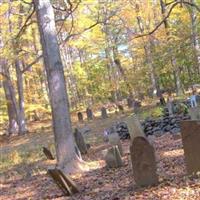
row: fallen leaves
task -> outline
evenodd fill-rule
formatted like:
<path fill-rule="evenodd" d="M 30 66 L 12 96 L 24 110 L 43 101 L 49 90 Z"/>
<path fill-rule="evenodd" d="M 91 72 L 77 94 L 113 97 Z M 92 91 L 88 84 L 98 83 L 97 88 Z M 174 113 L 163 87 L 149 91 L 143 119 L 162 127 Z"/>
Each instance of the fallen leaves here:
<path fill-rule="evenodd" d="M 131 164 L 128 151 L 129 145 L 129 141 L 122 141 L 125 154 L 123 158 L 124 166 L 117 169 L 106 169 L 101 152 L 107 146 L 103 147 L 101 143 L 101 149 L 97 152 L 97 147 L 91 149 L 88 155 L 84 156 L 84 159 L 91 170 L 82 174 L 77 174 L 72 177 L 82 191 L 72 197 L 63 197 L 63 193 L 53 182 L 50 177 L 44 174 L 40 174 L 22 179 L 14 179 L 1 181 L 1 199 L 19 200 L 26 199 L 52 199 L 61 200 L 65 199 L 88 200 L 145 200 L 158 200 L 162 199 L 173 200 L 180 200 L 184 199 L 191 200 L 196 200 L 200 199 L 200 178 L 198 175 L 194 176 L 186 176 L 186 172 L 181 139 L 175 140 L 171 136 L 170 134 L 166 134 L 160 137 L 156 138 L 152 141 L 156 151 L 157 166 L 160 184 L 154 187 L 144 188 L 138 188 L 134 187 L 134 180 L 133 178 Z"/>

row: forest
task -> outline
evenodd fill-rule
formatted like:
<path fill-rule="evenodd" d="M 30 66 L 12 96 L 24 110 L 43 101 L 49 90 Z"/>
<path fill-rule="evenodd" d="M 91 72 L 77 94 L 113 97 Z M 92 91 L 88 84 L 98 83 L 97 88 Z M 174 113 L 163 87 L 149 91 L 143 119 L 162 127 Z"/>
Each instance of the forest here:
<path fill-rule="evenodd" d="M 200 0 L 0 0 L 0 160 L 0 184 L 2 188 L 0 195 L 2 199 L 114 199 L 200 199 L 200 161 L 198 157 L 200 149 L 197 144 L 200 140 L 199 124 L 200 116 L 200 25 Z M 184 139 L 189 132 L 191 139 L 189 145 Z M 139 175 L 141 171 L 145 178 Z M 139 151 L 142 156 L 137 155 Z"/>

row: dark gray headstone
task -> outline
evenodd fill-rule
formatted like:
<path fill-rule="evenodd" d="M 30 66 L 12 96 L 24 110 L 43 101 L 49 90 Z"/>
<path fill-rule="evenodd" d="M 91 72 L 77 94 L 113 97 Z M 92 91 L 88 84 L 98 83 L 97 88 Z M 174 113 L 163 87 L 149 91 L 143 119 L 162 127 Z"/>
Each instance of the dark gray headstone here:
<path fill-rule="evenodd" d="M 108 116 L 107 111 L 105 107 L 102 107 L 101 110 L 101 117 L 104 119 L 108 118 Z"/>
<path fill-rule="evenodd" d="M 83 122 L 83 114 L 80 112 L 77 113 L 78 119 L 79 122 Z"/>
<path fill-rule="evenodd" d="M 127 100 L 127 104 L 129 108 L 132 108 L 133 106 L 133 101 L 132 97 L 128 97 Z"/>
<path fill-rule="evenodd" d="M 93 114 L 92 110 L 88 107 L 86 110 L 87 119 L 89 120 L 93 120 Z"/>
<path fill-rule="evenodd" d="M 74 134 L 75 141 L 77 145 L 79 150 L 80 150 L 81 154 L 86 154 L 87 152 L 87 146 L 84 140 L 84 138 L 81 132 L 76 128 Z"/>
<path fill-rule="evenodd" d="M 181 133 L 183 145 L 184 152 L 187 170 L 188 173 L 191 174 L 200 171 L 200 120 L 189 120 L 187 121 L 182 121 L 181 124 Z"/>
<path fill-rule="evenodd" d="M 154 150 L 153 146 L 149 143 L 147 139 L 143 137 L 136 137 L 132 142 L 131 140 L 130 152 L 132 164 L 134 179 L 137 185 L 138 186 L 142 187 L 145 186 L 149 186 L 154 185 L 158 183 L 158 177 L 156 173 L 156 162 L 155 157 Z"/>

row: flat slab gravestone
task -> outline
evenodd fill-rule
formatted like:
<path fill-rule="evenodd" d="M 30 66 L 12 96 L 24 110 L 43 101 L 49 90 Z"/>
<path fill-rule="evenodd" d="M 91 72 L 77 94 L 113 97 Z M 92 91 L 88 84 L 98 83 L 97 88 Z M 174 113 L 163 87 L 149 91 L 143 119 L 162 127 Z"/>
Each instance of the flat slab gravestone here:
<path fill-rule="evenodd" d="M 119 151 L 122 157 L 123 155 L 123 151 L 122 146 L 119 135 L 117 134 L 119 133 L 113 133 L 109 135 L 108 134 L 109 143 L 113 146 L 118 146 Z"/>
<path fill-rule="evenodd" d="M 132 164 L 133 173 L 134 179 L 136 183 L 137 186 L 142 187 L 146 186 L 150 186 L 154 185 L 158 183 L 158 177 L 156 173 L 156 162 L 155 157 L 154 150 L 153 146 L 149 143 L 147 139 L 143 137 L 135 137 L 133 141 L 131 141 L 130 152 Z"/>
<path fill-rule="evenodd" d="M 80 191 L 79 190 L 76 185 L 71 179 L 70 177 L 64 174 L 61 170 L 57 169 L 48 169 L 48 174 L 52 177 L 54 181 L 63 192 L 66 196 L 72 195 L 76 193 Z"/>
<path fill-rule="evenodd" d="M 185 158 L 186 166 L 188 174 L 196 173 L 196 172 L 200 171 L 200 120 L 190 120 L 186 121 L 182 121 L 181 124 L 181 131 L 183 146 Z"/>
<path fill-rule="evenodd" d="M 108 116 L 107 111 L 105 107 L 102 107 L 101 110 L 101 117 L 104 119 L 108 118 Z"/>
<path fill-rule="evenodd" d="M 47 158 L 47 159 L 52 160 L 54 160 L 55 159 L 52 154 L 50 150 L 45 147 L 43 147 L 43 152 Z"/>
<path fill-rule="evenodd" d="M 122 166 L 123 164 L 121 156 L 119 151 L 118 146 L 114 146 L 108 149 L 103 151 L 105 155 L 104 154 L 105 160 L 107 167 L 112 168 L 117 168 Z"/>
<path fill-rule="evenodd" d="M 136 115 L 132 115 L 128 117 L 126 121 L 129 131 L 131 139 L 132 141 L 135 137 L 142 136 L 140 137 L 145 137 L 145 135 L 139 120 L 138 119 Z"/>

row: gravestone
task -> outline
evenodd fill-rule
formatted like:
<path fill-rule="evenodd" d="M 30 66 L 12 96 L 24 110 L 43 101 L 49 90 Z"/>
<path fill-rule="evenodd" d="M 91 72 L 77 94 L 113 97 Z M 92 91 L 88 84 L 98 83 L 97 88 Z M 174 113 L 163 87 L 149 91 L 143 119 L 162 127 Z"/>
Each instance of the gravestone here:
<path fill-rule="evenodd" d="M 173 103 L 170 101 L 169 100 L 166 104 L 166 106 L 168 110 L 168 112 L 170 116 L 173 115 Z"/>
<path fill-rule="evenodd" d="M 45 147 L 43 147 L 43 152 L 47 158 L 48 159 L 50 160 L 54 160 L 54 158 L 50 150 Z"/>
<path fill-rule="evenodd" d="M 200 171 L 200 120 L 189 120 L 187 121 L 182 121 L 181 124 L 181 133 L 183 145 L 184 153 L 185 156 L 186 166 L 188 174 L 192 174 L 194 172 Z"/>
<path fill-rule="evenodd" d="M 71 179 L 70 177 L 66 175 L 60 170 L 55 168 L 56 169 L 48 169 L 47 173 L 52 177 L 54 181 L 63 192 L 66 196 L 72 195 L 76 193 L 80 191 L 79 190 L 76 185 Z"/>
<path fill-rule="evenodd" d="M 119 151 L 118 146 L 114 146 L 110 148 L 106 150 L 105 149 L 103 153 L 105 154 L 104 156 L 107 167 L 112 168 L 117 168 L 122 166 L 123 164 L 121 156 Z"/>
<path fill-rule="evenodd" d="M 127 100 L 127 104 L 129 108 L 132 108 L 133 106 L 133 101 L 132 97 L 128 97 Z"/>
<path fill-rule="evenodd" d="M 86 113 L 88 121 L 91 120 L 93 120 L 93 112 L 92 111 L 89 107 L 86 109 Z"/>
<path fill-rule="evenodd" d="M 80 112 L 77 113 L 78 119 L 79 122 L 83 122 L 83 114 Z"/>
<path fill-rule="evenodd" d="M 149 143 L 147 139 L 143 137 L 135 137 L 133 141 L 131 141 L 130 152 L 132 164 L 133 174 L 136 185 L 140 187 L 146 186 L 150 186 L 154 185 L 158 183 L 158 177 L 156 173 L 156 162 L 155 157 L 154 150 L 153 146 Z"/>
<path fill-rule="evenodd" d="M 200 107 L 192 107 L 194 108 L 190 108 L 189 111 L 189 115 L 191 116 L 191 120 L 200 120 Z"/>
<path fill-rule="evenodd" d="M 79 151 L 80 149 L 81 154 L 86 154 L 87 152 L 87 146 L 85 142 L 84 138 L 81 132 L 76 128 L 75 129 L 74 136 L 76 144 L 77 144 Z"/>
<path fill-rule="evenodd" d="M 102 107 L 101 110 L 101 117 L 104 119 L 108 118 L 107 111 L 105 107 Z"/>
<path fill-rule="evenodd" d="M 117 132 L 116 131 L 108 135 L 108 139 L 110 144 L 113 146 L 118 146 L 119 151 L 121 155 L 122 156 L 123 156 L 123 152 L 122 145 L 120 139 L 120 138 Z"/>
<path fill-rule="evenodd" d="M 124 109 L 122 105 L 118 104 L 117 106 L 120 112 L 124 113 Z"/>
<path fill-rule="evenodd" d="M 128 117 L 126 121 L 129 131 L 131 139 L 132 141 L 135 137 L 140 136 L 145 137 L 145 135 L 143 131 L 142 127 L 139 120 L 138 119 L 136 115 L 132 115 Z"/>

